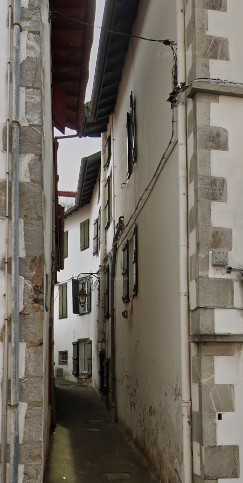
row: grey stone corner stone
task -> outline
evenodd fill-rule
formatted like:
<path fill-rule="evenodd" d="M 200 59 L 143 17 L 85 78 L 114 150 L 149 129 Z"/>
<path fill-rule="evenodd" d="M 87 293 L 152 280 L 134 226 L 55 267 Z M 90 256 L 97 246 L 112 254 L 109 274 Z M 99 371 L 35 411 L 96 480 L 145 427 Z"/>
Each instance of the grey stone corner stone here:
<path fill-rule="evenodd" d="M 203 451 L 204 473 L 204 477 L 211 479 L 238 478 L 240 477 L 239 452 L 239 446 L 221 446 L 205 447 Z"/>

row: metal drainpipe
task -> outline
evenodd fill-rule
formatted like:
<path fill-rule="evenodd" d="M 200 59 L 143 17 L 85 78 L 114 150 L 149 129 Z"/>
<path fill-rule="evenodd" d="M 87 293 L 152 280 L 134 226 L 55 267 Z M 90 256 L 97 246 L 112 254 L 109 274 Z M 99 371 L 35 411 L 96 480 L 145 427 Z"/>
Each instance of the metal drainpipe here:
<path fill-rule="evenodd" d="M 183 483 L 192 483 L 192 452 L 191 419 L 191 399 L 190 376 L 190 352 L 189 333 L 188 280 L 188 219 L 187 158 L 187 133 L 186 110 L 186 100 L 180 99 L 178 105 L 178 145 L 179 167 L 179 253 L 180 307 L 181 349 L 181 366 L 182 388 L 181 404 L 182 412 L 183 438 Z M 186 78 L 185 36 L 185 0 L 177 0 L 177 31 L 178 57 L 178 83 L 185 82 Z"/>
<path fill-rule="evenodd" d="M 7 138 L 6 161 L 6 198 L 5 221 L 5 318 L 4 329 L 3 352 L 3 368 L 2 391 L 2 425 L 1 432 L 2 430 L 1 451 L 1 458 L 2 470 L 1 472 L 2 482 L 6 482 L 7 445 L 7 405 L 8 397 L 7 399 L 8 377 L 8 353 L 9 335 L 8 331 L 9 315 L 9 304 L 8 271 L 9 245 L 9 173 L 10 141 L 9 143 L 10 135 L 10 60 L 11 56 L 10 52 L 11 44 L 11 16 L 12 10 L 10 5 L 8 11 L 8 54 L 7 77 L 7 113 L 8 117 L 7 122 Z"/>
<path fill-rule="evenodd" d="M 10 446 L 10 483 L 18 483 L 19 444 L 19 200 L 19 145 L 20 123 L 19 116 L 20 104 L 20 22 L 21 0 L 13 0 L 13 68 L 12 77 L 13 89 L 12 93 L 13 97 L 12 102 L 12 320 L 11 343 L 12 360 L 11 375 L 11 423 Z"/>
<path fill-rule="evenodd" d="M 112 422 L 117 422 L 117 415 L 116 392 L 116 363 L 115 358 L 116 354 L 115 335 L 115 275 L 116 271 L 117 249 L 118 251 L 117 242 L 120 234 L 124 226 L 124 217 L 119 217 L 118 223 L 116 227 L 116 232 L 113 239 L 113 247 L 111 269 L 111 274 L 110 278 L 111 282 L 111 367 L 112 389 L 111 393 L 112 399 L 111 397 L 112 405 Z"/>

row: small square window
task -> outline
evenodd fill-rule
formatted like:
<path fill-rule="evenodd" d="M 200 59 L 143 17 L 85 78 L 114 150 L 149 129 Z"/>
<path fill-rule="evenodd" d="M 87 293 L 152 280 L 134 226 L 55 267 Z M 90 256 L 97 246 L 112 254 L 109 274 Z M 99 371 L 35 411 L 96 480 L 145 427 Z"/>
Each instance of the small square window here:
<path fill-rule="evenodd" d="M 59 351 L 58 354 L 58 364 L 61 365 L 67 365 L 68 363 L 68 351 Z"/>

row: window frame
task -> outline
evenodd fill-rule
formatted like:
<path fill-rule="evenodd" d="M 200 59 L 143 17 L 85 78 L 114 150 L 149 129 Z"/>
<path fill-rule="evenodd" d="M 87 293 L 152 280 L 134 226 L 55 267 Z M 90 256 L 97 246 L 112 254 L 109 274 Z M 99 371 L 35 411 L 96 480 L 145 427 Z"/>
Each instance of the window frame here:
<path fill-rule="evenodd" d="M 68 365 L 68 350 L 64 350 L 66 351 L 58 351 L 58 365 Z M 61 355 L 63 355 L 66 354 L 65 362 L 62 358 Z"/>
<path fill-rule="evenodd" d="M 63 319 L 68 317 L 67 297 L 67 283 L 62 283 L 58 285 L 59 295 L 59 319 Z"/>
<path fill-rule="evenodd" d="M 89 228 L 90 222 L 89 218 L 80 223 L 80 250 L 83 251 L 89 248 L 90 246 L 90 241 Z"/>

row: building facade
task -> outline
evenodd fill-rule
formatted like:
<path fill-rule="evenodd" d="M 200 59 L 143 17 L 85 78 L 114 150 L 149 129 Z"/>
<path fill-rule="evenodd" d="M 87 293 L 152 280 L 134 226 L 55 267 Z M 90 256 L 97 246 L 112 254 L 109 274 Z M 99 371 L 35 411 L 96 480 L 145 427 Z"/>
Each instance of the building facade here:
<path fill-rule="evenodd" d="M 75 204 L 65 212 L 64 229 L 64 268 L 58 276 L 58 283 L 55 288 L 54 297 L 54 352 L 55 376 L 62 375 L 64 378 L 85 384 L 90 382 L 94 387 L 99 388 L 99 365 L 97 341 L 98 302 L 99 282 L 99 219 L 100 199 L 99 190 L 100 152 L 87 158 L 83 158 L 81 162 L 80 174 Z M 86 295 L 83 305 L 78 297 L 82 289 Z"/>
<path fill-rule="evenodd" d="M 135 1 L 122 5 L 111 0 L 107 0 L 105 10 L 92 97 L 84 130 L 85 135 L 102 133 L 102 175 L 104 179 L 104 197 L 101 201 L 101 235 L 103 246 L 100 267 L 104 282 L 101 288 L 102 310 L 99 314 L 99 325 L 104 328 L 105 338 L 98 340 L 103 346 L 109 366 L 109 399 L 114 417 L 124 425 L 144 452 L 162 481 L 169 483 L 238 482 L 243 478 L 242 347 L 243 340 L 242 229 L 242 190 L 243 170 L 240 158 L 243 79 L 239 61 L 241 38 L 240 19 L 243 9 L 241 0 L 215 1 Z"/>
<path fill-rule="evenodd" d="M 1 440 L 1 478 L 2 483 L 42 482 L 47 452 L 51 421 L 52 386 L 53 288 L 56 270 L 60 268 L 56 260 L 61 261 L 60 246 L 56 244 L 58 237 L 53 235 L 57 226 L 56 166 L 53 154 L 53 123 L 65 130 L 66 126 L 78 129 L 78 123 L 73 121 L 72 114 L 79 107 L 81 115 L 92 38 L 94 14 L 94 2 L 81 2 L 76 18 L 87 16 L 91 23 L 87 30 L 86 41 L 75 27 L 76 45 L 82 46 L 86 55 L 76 68 L 76 83 L 69 77 L 73 59 L 69 53 L 69 65 L 65 72 L 66 85 L 68 80 L 68 92 L 60 85 L 61 79 L 59 68 L 64 69 L 58 55 L 56 26 L 58 10 L 56 5 L 55 16 L 52 20 L 48 0 L 38 1 L 17 0 L 12 2 L 1 1 L 0 36 L 1 41 L 0 118 L 1 141 L 0 148 L 0 322 Z M 59 90 L 62 95 L 62 117 L 53 99 L 53 91 Z M 59 37 L 59 50 L 65 63 L 66 43 Z M 61 34 L 71 37 L 74 27 L 65 30 L 67 22 Z M 81 70 L 84 75 L 81 90 L 79 79 Z M 79 97 L 75 90 L 78 85 Z M 77 66 L 77 55 L 74 61 Z"/>

